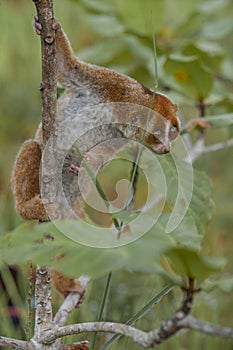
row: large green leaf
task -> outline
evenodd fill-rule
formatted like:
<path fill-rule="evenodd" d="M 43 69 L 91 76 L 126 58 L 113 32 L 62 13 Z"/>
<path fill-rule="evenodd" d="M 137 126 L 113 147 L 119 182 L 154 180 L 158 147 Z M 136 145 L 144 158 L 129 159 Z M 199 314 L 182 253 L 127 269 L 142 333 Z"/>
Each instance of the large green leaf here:
<path fill-rule="evenodd" d="M 205 66 L 212 69 L 213 70 L 217 70 L 220 68 L 220 64 L 222 61 L 224 56 L 224 52 L 222 48 L 218 45 L 216 43 L 200 41 L 195 43 L 190 43 L 184 48 L 183 53 L 185 55 L 191 56 L 193 55 L 198 57 Z"/>
<path fill-rule="evenodd" d="M 90 11 L 102 13 L 111 13 L 114 9 L 114 5 L 113 3 L 108 1 L 109 0 L 81 0 L 81 1 L 86 8 Z"/>
<path fill-rule="evenodd" d="M 166 4 L 166 25 L 169 27 L 174 26 L 176 29 L 176 27 L 190 19 L 189 16 L 196 13 L 196 10 L 198 6 L 198 3 L 201 3 L 201 0 L 193 1 L 189 1 L 177 0 L 175 1 L 171 0 L 167 0 L 163 2 L 167 3 Z"/>
<path fill-rule="evenodd" d="M 42 224 L 25 223 L 1 239 L 0 246 L 2 259 L 9 264 L 24 263 L 30 259 L 33 263 L 46 264 L 56 266 L 66 274 L 75 275 L 86 273 L 94 277 L 101 276 L 109 271 L 124 268 L 131 270 L 167 274 L 161 263 L 161 255 L 170 248 L 182 247 L 183 251 L 200 251 L 203 235 L 212 213 L 212 206 L 210 182 L 207 176 L 199 172 L 195 172 L 193 188 L 190 164 L 170 156 L 158 157 L 157 163 L 147 150 L 142 164 L 147 173 L 147 177 L 153 182 L 155 195 L 163 193 L 165 206 L 164 213 L 156 212 L 154 208 L 146 210 L 128 211 L 124 210 L 114 214 L 116 218 L 126 223 L 126 230 L 122 232 L 120 236 L 111 228 L 100 227 L 90 222 L 79 220 L 65 220 L 52 223 Z M 172 231 L 167 229 L 167 225 L 172 215 L 177 202 L 177 197 L 179 190 L 182 194 L 180 204 L 191 199 L 190 205 L 188 209 L 174 226 Z M 160 170 L 166 181 L 166 192 L 160 192 L 163 182 L 157 175 Z M 58 262 L 56 256 L 62 257 Z M 110 247 L 103 250 L 99 247 Z M 188 193 L 193 196 L 188 198 Z M 183 214 L 178 211 L 179 215 Z"/>
<path fill-rule="evenodd" d="M 137 0 L 127 0 L 129 1 L 121 0 L 115 0 L 116 8 L 118 12 L 119 16 L 123 23 L 127 26 L 129 30 L 138 34 L 139 35 L 145 35 L 152 39 L 152 33 L 154 29 L 157 33 L 161 29 L 163 24 L 165 11 L 165 5 L 166 5 L 164 0 L 159 0 L 155 1 L 151 0 L 143 0 L 145 1 Z M 151 14 L 155 20 L 152 26 L 152 19 Z"/>
<path fill-rule="evenodd" d="M 103 36 L 108 37 L 113 37 L 122 34 L 124 30 L 124 25 L 119 22 L 115 16 L 111 15 L 90 15 L 86 18 L 88 22 L 95 32 Z"/>
<path fill-rule="evenodd" d="M 210 258 L 202 257 L 198 251 L 200 250 L 201 237 L 195 228 L 192 218 L 185 218 L 179 226 L 170 234 L 165 233 L 166 223 L 166 213 L 145 235 L 134 242 L 114 249 L 108 249 L 92 248 L 81 245 L 67 238 L 60 232 L 56 228 L 53 223 L 39 224 L 41 225 L 28 223 L 20 226 L 14 231 L 2 238 L 0 242 L 1 246 L 0 252 L 3 261 L 9 264 L 18 264 L 30 261 L 34 264 L 48 265 L 53 266 L 68 275 L 73 276 L 77 276 L 84 273 L 90 275 L 93 279 L 104 275 L 110 271 L 124 268 L 133 271 L 151 273 L 158 273 L 168 277 L 174 283 L 181 283 L 174 274 L 167 271 L 161 263 L 161 256 L 165 253 L 168 258 L 172 261 L 170 264 L 176 273 L 197 278 L 201 280 L 209 276 L 209 274 L 219 271 L 219 265 L 222 260 L 217 260 Z"/>
<path fill-rule="evenodd" d="M 2 260 L 9 264 L 25 263 L 31 261 L 36 264 L 48 264 L 53 266 L 57 266 L 68 275 L 78 275 L 82 273 L 87 273 L 94 277 L 100 276 L 111 270 L 119 269 L 123 267 L 137 271 L 154 272 L 161 271 L 160 260 L 161 254 L 170 247 L 174 247 L 176 243 L 199 248 L 198 233 L 189 228 L 189 220 L 186 218 L 172 234 L 165 234 L 165 226 L 162 222 L 167 220 L 162 220 L 156 224 L 140 238 L 134 242 L 114 249 L 91 248 L 79 244 L 69 239 L 56 228 L 53 223 L 41 224 L 24 223 L 16 229 L 0 239 L 1 249 L 0 249 Z M 79 222 L 64 221 L 63 225 L 63 229 L 69 230 L 70 228 L 79 230 L 81 226 Z M 142 220 L 148 220 L 148 215 L 141 218 L 142 225 L 142 229 L 147 223 Z M 58 261 L 54 258 L 60 256 L 64 257 Z M 86 233 L 88 235 L 88 225 Z"/>
<path fill-rule="evenodd" d="M 205 15 L 212 15 L 221 11 L 223 7 L 227 6 L 229 4 L 229 0 L 205 0 L 207 1 L 202 1 L 200 5 L 199 6 L 199 11 Z"/>
<path fill-rule="evenodd" d="M 208 96 L 211 92 L 213 87 L 213 76 L 211 72 L 201 63 L 197 56 L 171 55 L 167 59 L 164 65 L 165 72 L 173 78 L 170 82 L 174 87 L 184 94 L 197 99 L 204 98 Z"/>
<path fill-rule="evenodd" d="M 233 32 L 233 22 L 231 17 L 226 17 L 210 22 L 206 22 L 203 27 L 202 30 L 202 36 L 208 39 L 215 40 L 221 39 L 230 34 Z"/>
<path fill-rule="evenodd" d="M 37 264 L 56 266 L 62 271 L 69 275 L 77 276 L 84 273 L 88 274 L 93 277 L 102 276 L 112 269 L 120 268 L 124 263 L 115 249 L 114 254 L 112 254 L 111 250 L 101 249 L 96 249 L 83 246 L 67 238 L 55 227 L 53 223 L 41 224 L 25 223 L 12 232 L 4 236 L 1 240 L 1 246 L 0 250 L 2 260 L 9 264 L 25 263 L 28 261 L 32 261 L 32 263 Z M 64 257 L 58 261 L 55 258 L 59 256 Z"/>
<path fill-rule="evenodd" d="M 126 44 L 123 39 L 116 39 L 110 38 L 112 39 L 107 39 L 96 44 L 88 48 L 84 49 L 80 51 L 78 56 L 80 59 L 91 63 L 103 65 L 107 64 L 117 56 L 121 54 L 126 50 Z"/>
<path fill-rule="evenodd" d="M 166 197 L 167 211 L 171 212 L 175 210 L 176 213 L 180 215 L 184 214 L 192 218 L 199 233 L 203 236 L 206 231 L 206 227 L 212 216 L 214 205 L 212 197 L 212 190 L 210 178 L 203 172 L 190 168 L 190 164 L 178 159 L 173 160 L 172 155 L 167 155 L 159 158 L 160 164 L 163 168 L 166 181 L 167 190 Z M 174 208 L 177 202 L 179 191 L 182 192 L 180 198 L 181 203 L 179 208 Z M 184 210 L 187 204 L 187 212 Z M 188 204 L 184 202 L 188 200 Z"/>
<path fill-rule="evenodd" d="M 181 223 L 177 226 L 175 230 L 170 233 L 169 234 L 170 239 L 173 241 L 174 245 L 182 247 L 186 249 L 187 248 L 199 251 L 201 249 L 201 245 L 203 238 L 203 237 L 199 232 L 196 224 L 194 218 L 190 215 L 186 215 L 183 219 Z M 164 231 L 166 230 L 166 226 L 169 218 L 169 214 L 163 214 L 160 219 L 159 222 L 162 226 L 162 230 Z"/>
<path fill-rule="evenodd" d="M 218 278 L 213 279 L 209 279 L 204 282 L 202 287 L 203 289 L 204 290 L 208 292 L 217 287 L 219 289 L 223 292 L 228 293 L 232 292 L 233 290 L 233 276 L 229 274 L 230 275 L 221 276 Z"/>
<path fill-rule="evenodd" d="M 225 264 L 225 258 L 215 258 L 199 254 L 198 252 L 186 249 L 178 248 L 172 248 L 165 253 L 165 257 L 166 257 L 172 269 L 178 274 L 182 276 L 185 276 L 196 279 L 201 282 L 210 276 L 211 274 L 219 272 L 222 270 Z"/>

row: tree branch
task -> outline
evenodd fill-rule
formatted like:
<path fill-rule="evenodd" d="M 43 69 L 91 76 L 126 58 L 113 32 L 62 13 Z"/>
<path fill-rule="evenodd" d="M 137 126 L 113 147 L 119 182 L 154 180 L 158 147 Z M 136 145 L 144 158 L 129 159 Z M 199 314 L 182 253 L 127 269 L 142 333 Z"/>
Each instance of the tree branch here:
<path fill-rule="evenodd" d="M 42 26 L 41 37 L 42 69 L 41 97 L 42 103 L 42 124 L 43 146 L 47 145 L 47 152 L 43 154 L 42 161 L 41 184 L 42 191 L 41 196 L 46 202 L 51 204 L 56 203 L 57 185 L 57 179 L 52 172 L 54 161 L 54 151 L 56 148 L 56 136 L 57 120 L 56 116 L 57 94 L 57 72 L 56 49 L 56 40 L 55 31 L 52 26 L 54 17 L 53 12 L 53 0 L 33 0 L 36 7 L 38 19 Z M 52 215 L 55 220 L 57 213 L 53 212 Z M 50 205 L 46 207 L 47 212 L 52 206 Z"/>
<path fill-rule="evenodd" d="M 213 152 L 233 146 L 233 139 L 232 139 L 214 144 L 209 146 L 205 146 L 203 138 L 199 138 L 196 143 L 191 150 L 189 150 L 190 157 L 192 161 L 193 162 L 197 160 L 201 155 L 211 152 Z"/>
<path fill-rule="evenodd" d="M 70 292 L 59 309 L 57 313 L 54 318 L 54 322 L 55 324 L 60 326 L 60 327 L 65 325 L 70 314 L 74 309 L 80 300 L 81 296 L 80 294 L 75 292 Z M 89 276 L 81 275 L 77 280 L 84 289 L 86 289 L 87 285 L 90 280 Z"/>
<path fill-rule="evenodd" d="M 217 151 L 225 148 L 232 147 L 233 145 L 233 139 L 231 139 L 226 141 L 225 141 L 214 144 L 209 146 L 205 146 L 203 150 L 203 153 L 207 153 Z"/>
<path fill-rule="evenodd" d="M 68 335 L 84 333 L 85 332 L 104 332 L 127 336 L 133 339 L 136 343 L 145 348 L 157 346 L 178 332 L 182 329 L 192 329 L 209 334 L 215 334 L 222 337 L 229 338 L 233 338 L 233 330 L 216 326 L 210 324 L 196 319 L 190 315 L 191 310 L 192 308 L 193 296 L 196 291 L 195 288 L 195 282 L 193 279 L 189 279 L 189 285 L 186 291 L 186 296 L 182 304 L 182 307 L 177 311 L 168 319 L 162 323 L 158 328 L 149 332 L 145 332 L 138 329 L 137 328 L 120 323 L 108 322 L 93 322 L 71 325 L 62 327 L 56 326 L 51 330 L 45 331 L 43 334 L 43 342 L 48 343 L 53 342 L 57 339 Z"/>
<path fill-rule="evenodd" d="M 11 338 L 8 338 L 0 336 L 0 346 L 8 348 L 22 350 L 20 349 L 27 350 L 35 350 L 33 345 L 32 342 L 28 341 L 24 341 Z"/>
<path fill-rule="evenodd" d="M 56 114 L 57 92 L 56 51 L 55 31 L 52 27 L 53 21 L 53 0 L 33 0 L 37 10 L 37 14 L 39 21 L 42 26 L 41 39 L 42 67 L 42 78 L 41 89 L 42 107 L 42 123 L 43 139 L 45 145 L 51 135 L 53 135 L 56 127 Z"/>
<path fill-rule="evenodd" d="M 41 100 L 42 98 L 42 124 L 43 146 L 45 146 L 51 135 L 53 135 L 56 128 L 56 108 L 57 98 L 56 49 L 55 32 L 52 27 L 53 21 L 53 0 L 33 0 L 36 7 L 38 19 L 42 26 L 41 39 L 42 67 Z M 36 314 L 34 335 L 32 341 L 35 344 L 41 344 L 41 334 L 45 329 L 49 329 L 53 326 L 52 315 L 51 292 L 51 269 L 48 267 L 37 267 L 35 291 Z M 49 202 L 54 201 L 54 194 L 56 194 L 56 178 L 52 177 L 52 181 L 48 181 L 45 179 L 44 170 L 41 179 L 43 186 L 43 195 Z M 50 155 L 50 159 L 46 159 L 48 170 L 53 160 Z M 51 192 L 53 199 L 49 198 Z M 53 150 L 54 143 L 52 143 L 52 148 Z"/>
<path fill-rule="evenodd" d="M 52 281 L 51 274 L 51 269 L 48 267 L 37 267 L 36 275 L 35 294 L 36 313 L 35 318 L 35 328 L 34 332 L 33 341 L 40 344 L 41 338 L 41 333 L 46 329 L 50 329 L 53 327 L 52 316 L 51 292 L 51 285 Z"/>
<path fill-rule="evenodd" d="M 194 293 L 196 292 L 195 287 L 195 281 L 190 278 L 188 287 L 186 289 L 186 296 L 180 309 L 175 312 L 171 317 L 163 322 L 157 329 L 147 332 L 145 332 L 136 328 L 122 323 L 106 322 L 93 322 L 64 326 L 60 326 L 67 318 L 77 301 L 77 293 L 72 294 L 70 300 L 70 304 L 65 302 L 64 303 L 56 316 L 58 324 L 54 325 L 51 321 L 51 308 L 50 304 L 51 298 L 50 294 L 51 282 L 49 272 L 46 268 L 38 268 L 37 272 L 39 276 L 36 287 L 36 300 L 39 305 L 37 305 L 37 313 L 36 317 L 37 329 L 34 338 L 29 342 L 24 342 L 6 338 L 0 338 L 0 344 L 12 348 L 20 348 L 26 350 L 31 350 L 40 345 L 40 349 L 48 349 L 70 350 L 87 349 L 86 342 L 77 343 L 64 346 L 60 343 L 59 339 L 65 336 L 89 332 L 104 332 L 122 335 L 129 337 L 135 342 L 144 348 L 155 347 L 159 345 L 183 329 L 190 329 L 212 335 L 233 339 L 233 329 L 218 326 L 205 322 L 199 320 L 190 315 Z M 83 276 L 81 280 L 83 284 L 87 283 L 88 279 Z M 40 322 L 38 327 L 38 319 L 44 322 Z M 38 345 L 38 336 L 40 341 Z"/>
<path fill-rule="evenodd" d="M 153 347 L 157 346 L 165 341 L 173 335 L 177 333 L 182 329 L 192 329 L 206 334 L 215 335 L 220 337 L 233 339 L 233 329 L 218 326 L 198 320 L 190 315 L 185 315 L 182 311 L 178 311 L 172 317 L 165 321 L 156 329 L 149 332 L 145 332 L 138 329 L 137 328 L 120 323 L 108 322 L 93 322 L 71 325 L 63 327 L 56 327 L 52 330 L 48 331 L 44 333 L 44 342 L 48 343 L 64 336 L 89 332 L 104 332 L 122 335 L 132 338 L 134 342 L 145 348 Z"/>
<path fill-rule="evenodd" d="M 207 322 L 202 321 L 197 319 L 191 315 L 188 315 L 185 319 L 181 321 L 181 324 L 182 328 L 185 328 L 194 330 L 211 335 L 219 336 L 220 337 L 233 339 L 233 329 L 225 327 L 218 326 Z"/>

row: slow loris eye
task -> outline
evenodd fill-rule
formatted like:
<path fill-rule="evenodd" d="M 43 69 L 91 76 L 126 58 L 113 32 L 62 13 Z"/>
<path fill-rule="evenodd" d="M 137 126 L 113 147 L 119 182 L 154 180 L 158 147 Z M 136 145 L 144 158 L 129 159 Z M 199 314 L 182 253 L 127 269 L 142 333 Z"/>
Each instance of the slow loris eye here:
<path fill-rule="evenodd" d="M 177 127 L 176 126 L 172 126 L 170 129 L 169 134 L 170 138 L 173 139 L 177 136 Z"/>
<path fill-rule="evenodd" d="M 171 134 L 172 133 L 177 132 L 177 128 L 174 126 L 173 125 L 170 129 Z"/>

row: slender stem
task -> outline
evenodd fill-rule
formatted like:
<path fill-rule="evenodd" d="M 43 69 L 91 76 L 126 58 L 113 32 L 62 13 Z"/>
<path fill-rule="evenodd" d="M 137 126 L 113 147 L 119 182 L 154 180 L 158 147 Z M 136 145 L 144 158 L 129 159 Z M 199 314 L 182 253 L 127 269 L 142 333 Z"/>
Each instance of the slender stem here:
<path fill-rule="evenodd" d="M 108 210 L 110 208 L 110 204 L 108 199 L 100 183 L 95 175 L 95 174 L 87 162 L 85 158 L 80 150 L 76 144 L 75 146 L 76 150 L 79 157 L 83 165 L 91 179 L 97 190 L 99 194 L 103 200 Z M 119 231 L 120 227 L 121 227 L 118 221 L 115 217 L 112 216 L 112 221 L 116 229 Z"/>
<path fill-rule="evenodd" d="M 102 320 L 104 308 L 106 304 L 107 298 L 109 292 L 112 275 L 112 273 L 111 271 L 108 275 L 108 276 L 105 288 L 103 297 L 101 303 L 98 318 L 98 322 L 100 322 Z M 91 345 L 91 350 L 93 350 L 94 349 L 97 337 L 97 333 L 96 331 L 93 338 L 92 347 Z"/>
<path fill-rule="evenodd" d="M 200 114 L 199 112 L 201 118 L 204 118 L 206 115 L 206 104 L 204 103 L 204 99 L 203 98 L 199 99 L 198 107 L 199 109 Z"/>
<path fill-rule="evenodd" d="M 163 297 L 169 293 L 170 293 L 173 288 L 173 286 L 171 285 L 169 285 L 166 287 L 154 297 L 141 309 L 127 321 L 126 322 L 125 324 L 128 325 L 132 325 L 138 320 L 149 312 L 154 305 L 160 302 Z M 106 350 L 117 340 L 122 336 L 120 335 L 115 334 L 114 336 L 109 339 L 109 340 L 104 346 L 101 350 Z"/>

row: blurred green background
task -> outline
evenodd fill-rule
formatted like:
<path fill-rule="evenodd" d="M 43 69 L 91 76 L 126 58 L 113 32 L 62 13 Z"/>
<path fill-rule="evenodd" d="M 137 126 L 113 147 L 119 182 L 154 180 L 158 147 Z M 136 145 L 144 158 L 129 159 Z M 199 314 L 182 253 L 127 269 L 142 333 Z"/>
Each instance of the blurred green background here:
<path fill-rule="evenodd" d="M 233 112 L 233 4 L 231 0 L 186 0 L 86 0 L 74 1 L 54 0 L 55 14 L 61 23 L 79 57 L 89 62 L 109 67 L 131 76 L 153 89 L 155 82 L 152 31 L 155 30 L 158 60 L 159 90 L 165 92 L 178 103 L 183 121 L 187 121 L 200 115 L 200 103 L 204 101 L 206 115 L 216 115 Z M 1 28 L 0 43 L 0 148 L 0 235 L 14 228 L 21 222 L 15 211 L 10 185 L 10 174 L 17 151 L 24 140 L 33 137 L 40 119 L 40 95 L 39 91 L 41 72 L 40 40 L 33 32 L 32 21 L 35 11 L 32 1 L 26 0 L 0 0 L 0 23 Z M 215 214 L 208 231 L 205 241 L 205 249 L 207 253 L 228 257 L 227 271 L 232 272 L 233 260 L 232 248 L 233 244 L 232 230 L 233 224 L 233 176 L 232 147 L 201 156 L 196 162 L 194 166 L 207 172 L 213 183 L 213 194 L 216 205 Z M 153 276 L 136 274 L 124 272 L 115 274 L 109 300 L 107 317 L 116 321 L 126 321 L 132 314 L 146 303 L 164 283 L 160 278 L 156 282 Z M 231 311 L 233 304 L 231 293 L 223 294 L 216 290 L 206 295 L 200 293 L 194 311 L 200 318 L 233 327 Z M 161 349 L 218 349 L 221 345 L 226 349 L 232 349 L 232 345 L 229 341 L 192 333 L 173 338 L 161 346 Z M 152 323 L 156 326 L 176 308 L 180 300 L 180 294 L 174 293 L 136 324 L 140 328 L 148 329 Z M 87 298 L 89 304 L 83 306 L 79 312 L 74 314 L 73 320 L 95 321 L 105 280 L 94 281 Z M 20 309 L 24 319 L 23 328 L 27 327 L 27 306 L 23 300 L 27 298 L 28 286 L 23 273 L 18 276 L 21 296 L 14 288 L 14 282 L 9 282 L 9 287 L 13 292 L 13 298 Z M 7 316 L 4 305 L 7 301 L 1 292 L 0 313 L 5 321 L 0 323 L 0 335 L 16 336 L 18 333 Z M 206 143 L 210 144 L 232 138 L 233 129 L 229 127 L 206 131 Z M 111 348 L 139 349 L 130 340 L 124 339 Z M 195 68 L 191 67 L 185 58 L 194 56 Z M 193 132 L 191 136 L 194 142 L 198 134 Z M 5 281 L 11 279 L 5 270 Z"/>

